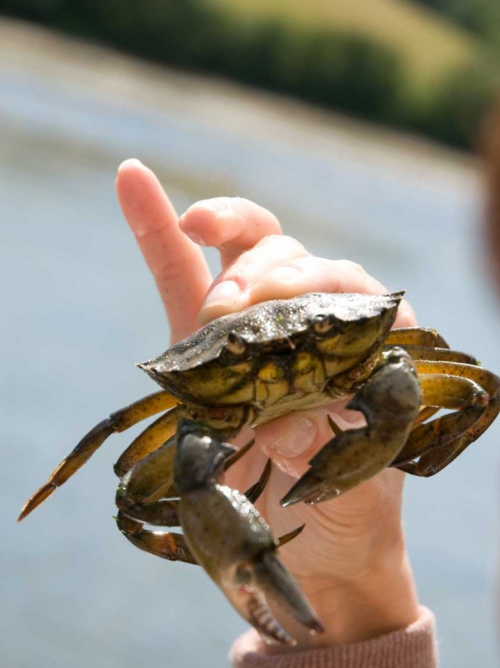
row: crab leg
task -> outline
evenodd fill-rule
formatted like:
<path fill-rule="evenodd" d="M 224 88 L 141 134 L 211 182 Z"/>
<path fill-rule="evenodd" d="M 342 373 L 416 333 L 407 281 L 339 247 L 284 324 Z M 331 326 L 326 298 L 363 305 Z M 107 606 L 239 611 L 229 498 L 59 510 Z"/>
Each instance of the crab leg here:
<path fill-rule="evenodd" d="M 41 487 L 28 501 L 23 508 L 18 520 L 22 520 L 47 498 L 53 493 L 55 489 L 65 483 L 94 453 L 112 433 L 123 431 L 146 418 L 175 406 L 178 402 L 171 394 L 165 391 L 161 391 L 145 397 L 113 413 L 87 433 L 74 449 L 61 463 L 53 473 L 46 484 Z"/>
<path fill-rule="evenodd" d="M 291 541 L 298 536 L 302 532 L 306 525 L 303 524 L 286 534 L 278 538 L 275 542 L 277 548 L 281 547 Z"/>
<path fill-rule="evenodd" d="M 433 348 L 450 348 L 445 340 L 436 330 L 423 327 L 409 327 L 407 328 L 396 328 L 391 330 L 385 340 L 385 345 L 393 347 L 398 346 L 406 347 L 407 346 L 421 346 Z"/>
<path fill-rule="evenodd" d="M 157 526 L 180 527 L 178 512 L 179 499 L 163 499 L 150 503 L 144 504 L 134 497 L 134 491 L 137 497 L 137 487 L 133 491 L 129 490 L 126 479 L 119 487 L 116 498 L 117 505 L 120 510 L 116 519 L 118 527 L 124 536 L 133 544 L 143 550 L 157 556 L 173 561 L 177 560 L 197 564 L 182 535 L 170 532 L 154 531 L 144 529 L 143 523 Z M 257 482 L 249 488 L 245 494 L 249 501 L 253 503 L 263 491 L 269 479 L 271 471 L 271 460 L 269 460 Z M 297 536 L 305 528 L 302 526 L 277 539 L 276 547 L 286 544 Z M 251 440 L 241 451 L 247 452 L 253 443 Z M 149 493 L 150 498 L 155 494 Z M 172 453 L 176 449 L 171 447 Z"/>
<path fill-rule="evenodd" d="M 165 497 L 177 497 L 178 495 L 173 484 L 173 464 L 175 456 L 177 440 L 175 434 L 161 446 L 139 461 L 135 465 L 121 480 L 117 494 L 117 503 L 123 511 L 124 507 L 121 503 L 126 501 L 128 508 L 137 504 L 144 505 L 151 504 Z"/>
<path fill-rule="evenodd" d="M 437 347 L 433 348 L 425 346 L 415 345 L 405 345 L 404 348 L 414 360 L 437 361 L 445 361 L 462 363 L 474 365 L 478 365 L 477 359 L 471 355 L 446 348 L 441 348 Z M 384 346 L 384 350 L 388 350 L 393 346 Z"/>
<path fill-rule="evenodd" d="M 271 474 L 272 466 L 272 460 L 268 459 L 262 474 L 257 482 L 248 489 L 245 493 L 245 495 L 249 501 L 254 505 L 264 490 L 269 480 Z"/>
<path fill-rule="evenodd" d="M 426 423 L 416 425 L 402 450 L 391 465 L 398 467 L 411 461 L 428 452 L 447 445 L 467 432 L 479 418 L 488 402 L 488 395 L 480 386 L 466 378 L 432 374 L 420 377 L 423 394 L 423 404 L 429 409 L 435 411 L 441 408 L 452 409 L 456 411 Z"/>
<path fill-rule="evenodd" d="M 176 437 L 174 436 L 162 446 L 136 465 L 122 480 L 117 490 L 116 501 L 118 508 L 129 516 L 154 525 L 165 526 L 178 526 L 178 523 L 171 523 L 169 513 L 164 519 L 162 512 L 170 513 L 177 505 L 161 505 L 170 503 L 177 504 L 176 500 L 166 502 L 165 497 L 177 497 L 178 493 L 173 485 L 173 463 L 176 451 Z M 255 501 L 262 492 L 268 482 L 271 471 L 271 462 L 268 461 L 261 475 L 256 483 L 249 488 L 245 494 L 250 500 Z M 252 441 L 241 449 L 246 453 L 253 443 Z M 234 462 L 233 456 L 228 461 Z"/>
<path fill-rule="evenodd" d="M 478 365 L 477 359 L 470 355 L 449 349 L 449 348 L 432 347 L 425 345 L 405 345 L 404 348 L 409 355 L 416 361 L 444 361 L 455 362 Z M 415 426 L 430 418 L 439 410 L 439 406 L 435 407 L 426 406 L 421 412 L 414 424 Z M 429 338 L 429 331 L 433 334 L 439 335 L 433 330 L 423 330 L 424 334 L 424 338 Z M 385 345 L 384 349 L 389 348 Z"/>
<path fill-rule="evenodd" d="M 323 627 L 293 579 L 275 556 L 277 546 L 296 536 L 298 529 L 276 541 L 267 524 L 245 495 L 216 481 L 223 463 L 231 454 L 231 449 L 201 423 L 182 421 L 178 430 L 178 445 L 175 464 L 175 481 L 180 493 L 179 514 L 185 538 L 197 560 L 219 587 L 238 612 L 269 640 L 292 645 L 295 640 L 279 626 L 266 601 L 266 593 L 270 595 L 302 624 L 312 632 L 321 632 Z"/>
<path fill-rule="evenodd" d="M 454 351 L 450 351 L 448 343 L 445 340 L 436 330 L 428 328 L 416 327 L 412 328 L 396 328 L 390 331 L 385 343 L 384 349 L 387 353 L 393 346 L 402 346 L 414 360 L 423 360 L 427 359 L 436 360 L 443 360 L 467 363 L 473 364 L 477 364 L 477 360 L 472 356 Z M 428 419 L 437 412 L 438 408 L 432 408 L 426 407 L 420 413 L 414 424 L 418 424 Z"/>
<path fill-rule="evenodd" d="M 179 526 L 178 522 L 171 522 L 169 514 L 164 519 L 162 513 L 164 508 L 168 514 L 169 510 L 165 504 L 171 503 L 166 498 L 179 497 L 173 482 L 173 464 L 176 450 L 177 440 L 175 434 L 159 447 L 155 444 L 155 449 L 134 465 L 125 475 L 121 481 L 116 494 L 116 503 L 119 509 L 133 518 L 158 526 Z M 267 483 L 272 468 L 268 462 L 260 479 L 248 490 L 248 494 L 259 496 Z M 253 439 L 237 451 L 223 463 L 225 471 L 240 459 L 250 448 L 254 444 Z M 174 409 L 151 425 L 152 428 L 158 425 L 158 435 L 163 435 L 162 418 L 167 418 Z"/>
<path fill-rule="evenodd" d="M 114 471 L 117 476 L 121 478 L 138 462 L 156 450 L 175 434 L 177 424 L 180 418 L 187 417 L 187 410 L 182 406 L 175 406 L 148 426 L 144 431 L 140 433 L 137 437 L 123 453 L 119 458 L 114 467 Z"/>
<path fill-rule="evenodd" d="M 440 408 L 428 407 L 424 407 L 419 413 L 413 424 L 413 430 L 420 424 L 431 418 Z"/>
<path fill-rule="evenodd" d="M 116 519 L 118 527 L 124 536 L 135 546 L 142 550 L 159 557 L 172 561 L 180 561 L 196 565 L 197 563 L 185 541 L 184 536 L 176 533 L 153 531 L 144 529 L 141 522 L 135 520 L 130 518 L 120 511 Z"/>
<path fill-rule="evenodd" d="M 414 475 L 428 477 L 442 470 L 466 449 L 473 442 L 479 438 L 495 418 L 500 410 L 500 378 L 480 367 L 470 365 L 445 362 L 428 362 L 420 361 L 416 363 L 419 372 L 424 396 L 423 403 L 446 408 L 461 409 L 425 424 L 419 425 L 412 433 L 400 454 L 396 457 L 392 465 Z M 438 390 L 438 382 L 442 387 Z M 413 461 L 420 458 L 418 462 Z"/>
<path fill-rule="evenodd" d="M 120 508 L 125 509 L 119 502 L 123 499 L 127 498 L 127 507 L 141 505 L 152 504 L 165 497 L 178 497 L 173 481 L 173 465 L 176 448 L 176 436 L 174 435 L 165 442 L 136 463 L 124 476 L 118 489 L 117 498 L 117 503 Z M 223 463 L 225 470 L 235 463 L 240 457 L 244 455 L 253 444 L 253 439 Z M 160 422 L 159 420 L 150 427 Z M 163 428 L 159 428 L 160 433 Z"/>
<path fill-rule="evenodd" d="M 255 439 L 252 439 L 245 444 L 245 445 L 240 448 L 231 456 L 224 461 L 223 470 L 226 471 L 241 459 L 250 449 L 255 443 Z"/>

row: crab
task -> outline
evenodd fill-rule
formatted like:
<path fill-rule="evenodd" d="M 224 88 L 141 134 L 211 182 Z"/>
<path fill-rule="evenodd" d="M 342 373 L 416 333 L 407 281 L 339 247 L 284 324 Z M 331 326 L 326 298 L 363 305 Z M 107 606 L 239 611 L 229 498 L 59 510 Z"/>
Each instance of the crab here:
<path fill-rule="evenodd" d="M 321 628 L 280 566 L 274 551 L 298 532 L 274 540 L 253 505 L 269 476 L 269 467 L 246 495 L 225 490 L 216 482 L 218 473 L 245 453 L 245 449 L 227 458 L 229 446 L 224 445 L 248 426 L 256 427 L 288 413 L 350 399 L 346 407 L 363 412 L 367 425 L 343 431 L 331 420 L 332 438 L 310 462 L 311 467 L 280 502 L 285 507 L 301 501 L 313 504 L 333 499 L 390 466 L 417 476 L 430 477 L 445 468 L 488 428 L 500 410 L 500 378 L 481 367 L 474 357 L 452 350 L 435 330 L 424 328 L 392 329 L 403 292 L 384 295 L 311 293 L 285 300 L 270 300 L 213 321 L 158 357 L 139 365 L 163 389 L 111 414 L 91 430 L 24 506 L 19 519 L 24 518 L 68 479 L 89 459 L 108 437 L 158 413 L 163 414 L 147 427 L 118 459 L 114 470 L 121 480 L 117 495 L 119 529 L 134 545 L 160 557 L 203 565 L 235 606 L 265 636 L 280 642 L 291 642 L 269 619 L 268 609 L 262 603 L 262 590 L 272 590 L 312 632 Z M 182 465 L 183 451 L 188 440 L 192 467 L 198 459 L 206 464 L 206 476 L 196 492 L 188 466 Z M 167 527 L 182 525 L 185 535 L 147 530 L 143 524 Z M 219 510 L 232 493 L 235 511 L 230 516 Z M 259 558 L 255 552 L 255 532 L 263 531 Z M 449 411 L 442 417 L 433 417 L 441 407 Z M 249 596 L 237 596 L 234 591 L 246 592 Z"/>

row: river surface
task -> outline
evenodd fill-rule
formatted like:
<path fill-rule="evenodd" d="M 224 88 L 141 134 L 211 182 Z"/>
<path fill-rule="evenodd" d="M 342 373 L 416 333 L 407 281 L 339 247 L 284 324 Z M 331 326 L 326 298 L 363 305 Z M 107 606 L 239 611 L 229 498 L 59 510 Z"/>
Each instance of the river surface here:
<path fill-rule="evenodd" d="M 0 24 L 0 172 L 2 317 L 0 321 L 2 498 L 0 514 L 3 537 L 0 550 L 0 666 L 7 668 L 80 668 L 217 667 L 226 665 L 229 642 L 246 628 L 205 575 L 190 566 L 167 563 L 131 548 L 113 526 L 114 462 L 131 439 L 130 431 L 111 440 L 69 484 L 19 527 L 14 522 L 22 504 L 89 428 L 111 411 L 155 389 L 132 364 L 160 352 L 168 345 L 168 330 L 156 291 L 119 211 L 112 188 L 118 163 L 132 155 L 156 169 L 180 212 L 197 198 L 224 194 L 246 196 L 272 209 L 281 218 L 285 232 L 298 237 L 313 253 L 332 258 L 347 257 L 361 263 L 391 290 L 405 288 L 422 324 L 437 328 L 456 347 L 476 354 L 488 368 L 500 371 L 500 308 L 486 282 L 486 269 L 480 241 L 481 183 L 475 163 L 426 144 L 375 131 L 307 107 L 224 84 L 170 72 L 5 21 Z M 405 522 L 410 553 L 422 601 L 437 613 L 443 668 L 494 667 L 497 663 L 498 502 L 500 493 L 500 422 L 441 475 L 431 480 L 407 480 Z M 209 253 L 210 265 L 217 271 L 217 255 Z"/>

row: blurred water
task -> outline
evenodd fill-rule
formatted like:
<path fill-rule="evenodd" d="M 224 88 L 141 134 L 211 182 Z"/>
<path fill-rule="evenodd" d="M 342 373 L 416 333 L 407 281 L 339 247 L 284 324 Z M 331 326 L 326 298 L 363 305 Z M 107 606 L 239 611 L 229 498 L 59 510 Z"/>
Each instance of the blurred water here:
<path fill-rule="evenodd" d="M 286 230 L 319 255 L 355 259 L 393 290 L 405 287 L 422 323 L 439 329 L 454 347 L 476 353 L 487 367 L 500 370 L 498 305 L 486 285 L 479 236 L 481 194 L 477 173 L 411 143 L 387 145 L 299 108 L 229 92 L 216 95 L 189 79 L 161 80 L 170 106 L 124 95 L 75 79 L 50 76 L 44 57 L 33 46 L 32 60 L 4 53 L 0 61 L 0 191 L 2 235 L 0 273 L 4 296 L 0 323 L 2 494 L 0 665 L 8 667 L 103 668 L 166 665 L 170 667 L 226 665 L 228 644 L 244 627 L 207 578 L 196 569 L 180 564 L 169 564 L 129 548 L 113 525 L 113 462 L 131 439 L 130 433 L 115 437 L 77 477 L 36 515 L 17 528 L 13 522 L 23 502 L 90 426 L 112 410 L 152 390 L 149 380 L 132 365 L 165 349 L 169 337 L 158 297 L 118 211 L 112 187 L 117 164 L 133 155 L 156 168 L 180 212 L 197 197 L 225 194 L 247 196 L 276 211 Z M 409 546 L 422 600 L 438 614 L 442 665 L 459 667 L 496 665 L 495 583 L 499 485 L 498 424 L 444 473 L 433 480 L 409 480 L 406 496 L 406 522 Z M 135 78 L 138 91 L 158 86 L 158 72 L 151 70 L 151 82 Z"/>

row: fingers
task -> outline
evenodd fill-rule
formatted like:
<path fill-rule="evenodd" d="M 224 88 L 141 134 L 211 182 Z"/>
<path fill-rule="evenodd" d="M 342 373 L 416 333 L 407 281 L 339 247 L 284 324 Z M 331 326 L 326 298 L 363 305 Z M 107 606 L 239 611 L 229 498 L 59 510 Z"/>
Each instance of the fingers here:
<path fill-rule="evenodd" d="M 167 196 L 153 172 L 136 160 L 127 160 L 120 166 L 116 182 L 117 193 L 123 213 L 135 236 L 148 266 L 154 277 L 167 312 L 170 325 L 172 342 L 182 339 L 200 326 L 197 316 L 211 281 L 211 277 L 201 249 L 179 229 L 177 216 Z"/>
<path fill-rule="evenodd" d="M 310 292 L 386 294 L 388 289 L 368 274 L 361 266 L 346 260 L 330 260 L 313 257 L 295 240 L 285 236 L 270 236 L 263 239 L 229 266 L 217 279 L 207 296 L 200 314 L 200 321 L 204 323 L 227 313 L 241 310 L 253 304 L 272 299 L 283 299 Z M 403 302 L 398 310 L 397 327 L 411 326 L 415 324 L 415 315 L 407 302 Z"/>
<path fill-rule="evenodd" d="M 147 263 L 155 278 L 171 324 L 173 342 L 185 337 L 202 324 L 227 313 L 237 311 L 267 299 L 291 297 L 313 291 L 342 292 L 386 293 L 384 286 L 370 276 L 357 264 L 343 260 L 337 261 L 313 258 L 297 240 L 282 236 L 278 220 L 269 211 L 247 200 L 239 198 L 218 198 L 195 203 L 178 221 L 172 206 L 154 174 L 137 160 L 123 162 L 117 180 L 117 192 L 125 215 L 137 239 Z M 220 251 L 223 270 L 203 301 L 210 284 L 210 274 L 198 244 L 217 247 Z M 404 301 L 399 309 L 396 327 L 415 325 L 415 317 L 410 306 Z"/>
<path fill-rule="evenodd" d="M 256 303 L 273 298 L 288 298 L 311 292 L 346 293 L 387 294 L 388 290 L 378 281 L 366 272 L 361 265 L 347 260 L 329 260 L 321 258 L 317 258 L 308 254 L 291 260 L 287 263 L 276 266 L 258 276 L 258 280 L 252 285 L 251 294 L 251 303 Z M 414 313 L 410 305 L 404 300 L 399 307 L 395 327 L 402 327 L 414 326 L 417 322 Z"/>
<path fill-rule="evenodd" d="M 398 312 L 394 326 L 396 328 L 413 327 L 417 326 L 417 319 L 414 311 L 412 307 L 406 299 L 399 304 Z"/>
<path fill-rule="evenodd" d="M 310 257 L 302 245 L 293 238 L 285 236 L 267 236 L 262 239 L 252 248 L 237 258 L 217 279 L 211 288 L 202 307 L 199 318 L 201 323 L 205 323 L 215 318 L 228 313 L 239 311 L 251 305 L 267 299 L 281 298 L 281 292 L 274 293 L 271 289 L 255 290 L 256 286 L 265 286 L 267 277 L 272 271 L 286 267 L 289 263 Z"/>
<path fill-rule="evenodd" d="M 276 217 L 269 211 L 246 199 L 238 198 L 219 197 L 207 200 L 200 201 L 191 206 L 179 220 L 181 230 L 199 245 L 219 248 L 221 258 L 221 262 L 223 270 L 245 251 L 251 248 L 265 236 L 281 234 L 280 224 Z"/>
<path fill-rule="evenodd" d="M 258 301 L 269 298 L 268 294 L 274 294 L 278 298 L 288 298 L 300 294 L 310 292 L 352 292 L 378 294 L 388 293 L 383 285 L 373 278 L 358 264 L 345 260 L 338 260 L 334 261 L 308 255 L 293 259 L 259 276 L 257 281 L 252 287 L 252 298 Z"/>

